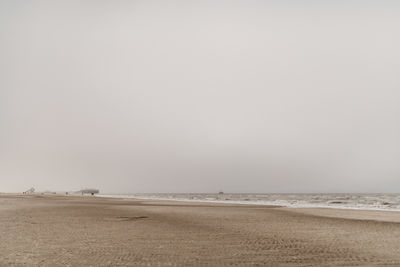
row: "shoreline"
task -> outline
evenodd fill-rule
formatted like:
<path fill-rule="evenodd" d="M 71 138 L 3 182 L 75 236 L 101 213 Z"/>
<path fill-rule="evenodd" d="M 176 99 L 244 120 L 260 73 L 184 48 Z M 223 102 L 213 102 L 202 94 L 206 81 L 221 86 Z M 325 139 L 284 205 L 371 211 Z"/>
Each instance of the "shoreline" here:
<path fill-rule="evenodd" d="M 185 203 L 190 204 L 197 203 L 222 205 L 252 206 L 257 206 L 287 210 L 293 212 L 317 216 L 336 218 L 347 219 L 368 220 L 375 221 L 400 223 L 400 210 L 389 210 L 345 208 L 331 207 L 291 207 L 269 204 L 240 203 L 234 202 L 212 201 L 194 200 L 172 199 L 160 199 L 133 197 L 125 198 L 103 196 L 94 196 L 96 197 L 114 199 L 119 199 L 124 201 L 135 200 L 141 201 L 170 202 Z"/>
<path fill-rule="evenodd" d="M 278 204 L 269 202 L 255 201 L 246 201 L 224 200 L 190 199 L 157 198 L 136 196 L 134 195 L 131 196 L 127 195 L 104 195 L 100 194 L 95 196 L 96 197 L 104 198 L 127 199 L 147 200 L 162 201 L 177 201 L 182 202 L 205 203 L 225 204 L 244 205 L 250 205 L 269 206 L 284 207 L 290 209 L 330 209 L 362 211 L 377 211 L 400 212 L 400 209 L 379 208 L 359 207 L 334 206 L 326 205 L 315 205 L 311 204 L 307 205 L 292 205 Z"/>

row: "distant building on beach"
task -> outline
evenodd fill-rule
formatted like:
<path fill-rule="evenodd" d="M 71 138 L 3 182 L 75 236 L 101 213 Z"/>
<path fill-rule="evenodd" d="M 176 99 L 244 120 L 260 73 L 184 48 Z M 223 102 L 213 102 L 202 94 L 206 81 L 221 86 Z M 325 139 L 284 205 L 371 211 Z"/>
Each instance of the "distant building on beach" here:
<path fill-rule="evenodd" d="M 99 190 L 97 189 L 93 189 L 89 188 L 87 189 L 83 189 L 77 192 L 80 193 L 83 195 L 86 194 L 95 195 L 93 194 L 98 194 L 99 192 Z"/>
<path fill-rule="evenodd" d="M 26 191 L 23 192 L 23 194 L 33 194 L 35 191 L 36 190 L 32 187 Z"/>

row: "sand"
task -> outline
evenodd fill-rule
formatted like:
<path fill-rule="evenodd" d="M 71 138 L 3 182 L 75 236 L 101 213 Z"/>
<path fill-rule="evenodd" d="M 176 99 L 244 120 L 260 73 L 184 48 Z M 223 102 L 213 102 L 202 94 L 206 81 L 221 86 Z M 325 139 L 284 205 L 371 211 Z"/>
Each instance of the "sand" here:
<path fill-rule="evenodd" d="M 293 209 L 262 206 L 175 202 L 171 201 L 125 200 L 90 197 L 66 196 L 44 196 L 0 195 L 0 266 L 260 266 L 400 266 L 400 212 L 371 212 L 351 210 L 317 209 Z"/>

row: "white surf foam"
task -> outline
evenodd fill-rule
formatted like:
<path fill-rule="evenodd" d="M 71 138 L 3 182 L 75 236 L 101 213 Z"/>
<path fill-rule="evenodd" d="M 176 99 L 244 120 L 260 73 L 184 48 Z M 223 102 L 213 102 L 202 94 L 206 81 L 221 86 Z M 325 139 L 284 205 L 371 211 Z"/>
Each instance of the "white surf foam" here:
<path fill-rule="evenodd" d="M 237 204 L 270 205 L 298 208 L 329 208 L 348 209 L 373 210 L 400 211 L 400 194 L 127 194 L 123 195 L 113 194 L 103 194 L 98 196 L 101 197 L 126 198 L 127 199 L 131 198 L 151 200 L 170 200 L 192 202 L 203 202 L 216 203 Z"/>

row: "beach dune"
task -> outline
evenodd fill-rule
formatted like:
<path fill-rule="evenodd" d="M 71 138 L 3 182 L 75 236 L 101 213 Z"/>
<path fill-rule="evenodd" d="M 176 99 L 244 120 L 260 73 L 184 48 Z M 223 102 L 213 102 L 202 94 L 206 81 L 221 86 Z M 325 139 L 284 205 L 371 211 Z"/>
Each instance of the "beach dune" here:
<path fill-rule="evenodd" d="M 323 209 L 290 209 L 281 207 L 164 201 L 158 201 L 69 196 L 13 195 L 0 195 L 0 266 L 38 265 L 43 266 L 202 266 L 254 265 L 265 266 L 353 266 L 400 265 L 400 213 L 388 212 Z"/>

